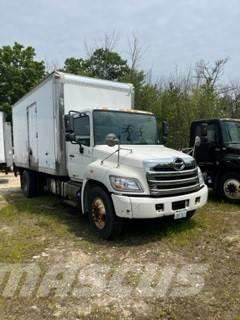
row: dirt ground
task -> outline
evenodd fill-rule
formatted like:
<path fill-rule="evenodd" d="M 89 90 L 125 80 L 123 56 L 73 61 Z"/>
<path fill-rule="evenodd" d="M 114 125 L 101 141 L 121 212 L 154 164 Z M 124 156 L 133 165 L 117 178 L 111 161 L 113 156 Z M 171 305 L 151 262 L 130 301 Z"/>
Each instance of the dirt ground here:
<path fill-rule="evenodd" d="M 0 175 L 0 320 L 15 319 L 22 320 L 58 319 L 63 320 L 92 319 L 211 319 L 240 320 L 240 206 L 215 201 L 211 196 L 207 206 L 198 211 L 191 220 L 174 221 L 168 218 L 148 221 L 127 221 L 123 234 L 113 241 L 104 241 L 97 238 L 90 229 L 87 220 L 75 209 L 69 207 L 53 196 L 44 196 L 32 199 L 24 199 L 19 187 L 19 180 L 10 175 Z"/>

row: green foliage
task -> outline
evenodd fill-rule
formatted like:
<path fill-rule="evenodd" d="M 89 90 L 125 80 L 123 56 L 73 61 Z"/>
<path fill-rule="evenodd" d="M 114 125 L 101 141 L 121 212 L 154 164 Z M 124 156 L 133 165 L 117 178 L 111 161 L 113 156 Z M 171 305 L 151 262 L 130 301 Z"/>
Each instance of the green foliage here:
<path fill-rule="evenodd" d="M 70 57 L 72 58 L 67 58 L 65 61 L 63 71 L 69 73 L 71 73 L 84 76 L 89 76 L 90 74 L 88 69 L 88 65 L 86 61 L 85 60 L 81 58 L 77 59 L 78 58 Z"/>
<path fill-rule="evenodd" d="M 98 48 L 93 53 L 88 59 L 84 59 L 70 58 L 66 59 L 64 65 L 64 71 L 80 75 L 85 75 L 97 78 L 105 79 L 110 80 L 120 80 L 126 76 L 129 72 L 129 68 L 126 60 L 122 59 L 119 54 L 108 49 Z"/>
<path fill-rule="evenodd" d="M 121 57 L 118 53 L 111 51 L 108 49 L 98 48 L 100 49 L 96 49 L 89 59 L 87 61 L 88 66 L 88 70 L 89 70 L 91 75 L 98 78 L 110 80 L 120 80 L 125 75 L 129 72 L 129 68 L 127 64 L 127 61 L 121 58 Z"/>
<path fill-rule="evenodd" d="M 12 47 L 10 46 L 4 46 L 0 48 L 0 110 L 5 111 L 10 119 L 11 115 L 11 106 L 26 93 L 36 85 L 38 84 L 40 80 L 44 77 L 45 73 L 45 66 L 43 61 L 38 62 L 34 60 L 35 55 L 35 49 L 31 47 L 24 48 L 24 46 L 16 42 Z"/>
<path fill-rule="evenodd" d="M 135 105 L 138 109 L 140 107 L 142 99 L 141 98 L 141 91 L 144 87 L 145 79 L 145 75 L 143 71 L 133 70 L 129 68 L 127 72 L 120 78 L 120 81 L 124 82 L 131 83 L 134 85 L 135 93 Z"/>

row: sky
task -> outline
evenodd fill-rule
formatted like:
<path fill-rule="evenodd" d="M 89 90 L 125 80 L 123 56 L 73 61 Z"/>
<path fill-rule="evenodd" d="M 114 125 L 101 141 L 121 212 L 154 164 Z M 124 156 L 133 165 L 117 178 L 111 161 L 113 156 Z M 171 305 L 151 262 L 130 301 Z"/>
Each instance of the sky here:
<path fill-rule="evenodd" d="M 139 67 L 147 72 L 150 70 L 154 81 L 172 74 L 177 70 L 181 73 L 188 69 L 201 59 L 211 63 L 220 58 L 230 57 L 223 76 L 223 82 L 240 79 L 240 0 L 234 0 L 108 0 L 0 0 L 0 45 L 11 45 L 16 41 L 25 45 L 33 46 L 36 50 L 38 59 L 44 59 L 50 65 L 62 66 L 64 61 L 68 57 L 86 57 L 86 43 L 89 48 L 93 48 L 102 43 L 105 36 L 115 34 L 116 41 L 115 48 L 123 57 L 128 57 L 129 50 L 128 43 L 133 34 L 137 37 L 139 45 L 142 49 L 142 56 Z"/>

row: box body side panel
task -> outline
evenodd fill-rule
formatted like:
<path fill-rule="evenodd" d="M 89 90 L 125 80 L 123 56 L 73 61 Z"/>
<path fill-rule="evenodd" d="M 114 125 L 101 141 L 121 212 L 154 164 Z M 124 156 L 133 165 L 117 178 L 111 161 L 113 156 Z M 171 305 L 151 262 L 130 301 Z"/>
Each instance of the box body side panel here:
<path fill-rule="evenodd" d="M 0 112 L 0 164 L 6 162 L 5 152 L 4 143 L 4 113 L 2 112 Z"/>
<path fill-rule="evenodd" d="M 57 132 L 56 131 L 56 100 L 54 85 L 54 79 L 51 78 L 31 94 L 27 95 L 25 99 L 20 100 L 20 102 L 15 104 L 13 110 L 13 126 L 14 152 L 15 162 L 16 166 L 28 168 L 42 172 L 57 175 L 59 174 L 59 165 L 57 162 L 57 149 L 58 147 L 56 139 Z M 34 159 L 32 159 L 33 155 L 33 149 L 34 151 Z"/>

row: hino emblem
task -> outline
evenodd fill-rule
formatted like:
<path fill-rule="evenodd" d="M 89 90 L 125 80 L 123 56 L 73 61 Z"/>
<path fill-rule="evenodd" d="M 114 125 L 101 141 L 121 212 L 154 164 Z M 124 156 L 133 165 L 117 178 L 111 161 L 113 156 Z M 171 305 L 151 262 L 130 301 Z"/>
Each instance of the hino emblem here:
<path fill-rule="evenodd" d="M 173 168 L 178 171 L 183 170 L 185 168 L 185 164 L 183 160 L 184 159 L 178 158 L 176 158 L 173 163 Z"/>

